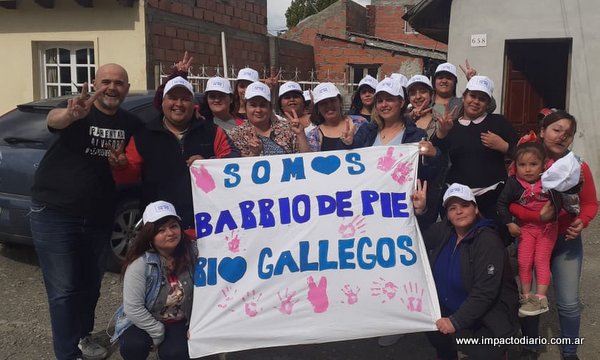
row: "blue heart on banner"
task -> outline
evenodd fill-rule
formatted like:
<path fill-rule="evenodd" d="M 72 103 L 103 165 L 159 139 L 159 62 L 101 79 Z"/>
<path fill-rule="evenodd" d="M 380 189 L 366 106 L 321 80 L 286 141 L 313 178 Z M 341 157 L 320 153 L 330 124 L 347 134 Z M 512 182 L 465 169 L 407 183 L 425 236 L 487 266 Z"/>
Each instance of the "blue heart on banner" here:
<path fill-rule="evenodd" d="M 320 173 L 328 175 L 333 173 L 339 168 L 341 163 L 338 157 L 332 155 L 323 157 L 320 156 L 312 159 L 311 164 L 312 169 Z"/>
<path fill-rule="evenodd" d="M 231 283 L 235 283 L 236 282 L 243 277 L 247 269 L 247 264 L 245 259 L 239 256 L 234 258 L 226 257 L 221 260 L 218 266 L 218 272 L 221 277 L 225 280 Z"/>

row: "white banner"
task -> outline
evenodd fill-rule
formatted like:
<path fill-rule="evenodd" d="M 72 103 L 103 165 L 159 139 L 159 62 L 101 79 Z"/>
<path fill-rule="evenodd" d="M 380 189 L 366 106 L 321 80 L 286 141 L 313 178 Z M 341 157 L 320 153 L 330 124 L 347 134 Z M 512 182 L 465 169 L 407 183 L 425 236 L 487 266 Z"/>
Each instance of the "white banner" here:
<path fill-rule="evenodd" d="M 435 322 L 440 316 L 435 286 L 410 199 L 416 182 L 418 151 L 416 143 L 392 147 L 373 147 L 355 150 L 230 159 L 196 161 L 191 167 L 194 204 L 199 255 L 196 267 L 194 299 L 190 328 L 189 350 L 191 358 L 255 348 L 337 341 L 385 335 L 435 330 Z"/>

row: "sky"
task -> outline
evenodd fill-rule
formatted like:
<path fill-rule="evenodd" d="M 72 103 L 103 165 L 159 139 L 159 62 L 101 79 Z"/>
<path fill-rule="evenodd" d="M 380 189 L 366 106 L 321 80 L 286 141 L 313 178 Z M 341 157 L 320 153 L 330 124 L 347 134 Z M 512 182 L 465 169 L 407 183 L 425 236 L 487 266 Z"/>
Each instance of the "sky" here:
<path fill-rule="evenodd" d="M 286 25 L 285 12 L 289 6 L 292 0 L 267 0 L 267 28 L 270 33 L 275 34 L 280 30 L 286 30 Z M 370 4 L 371 0 L 353 0 L 356 2 L 364 6 L 365 5 Z"/>

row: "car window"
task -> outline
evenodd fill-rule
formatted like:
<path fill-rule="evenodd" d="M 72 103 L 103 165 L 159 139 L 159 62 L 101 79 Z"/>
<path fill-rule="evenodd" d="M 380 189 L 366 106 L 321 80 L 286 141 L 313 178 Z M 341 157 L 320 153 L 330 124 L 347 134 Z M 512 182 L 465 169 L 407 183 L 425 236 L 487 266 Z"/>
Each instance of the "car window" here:
<path fill-rule="evenodd" d="M 47 128 L 46 117 L 49 109 L 30 109 L 22 110 L 16 109 L 0 117 L 0 145 L 4 145 L 21 146 L 35 148 L 47 148 L 52 135 Z"/>

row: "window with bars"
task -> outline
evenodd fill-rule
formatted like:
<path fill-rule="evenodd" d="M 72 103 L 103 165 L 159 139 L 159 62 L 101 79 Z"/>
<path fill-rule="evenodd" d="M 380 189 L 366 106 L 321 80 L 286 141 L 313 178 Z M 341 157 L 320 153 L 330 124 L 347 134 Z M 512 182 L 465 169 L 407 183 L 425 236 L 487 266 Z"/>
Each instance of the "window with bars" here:
<path fill-rule="evenodd" d="M 418 32 L 406 21 L 404 21 L 404 32 L 407 34 L 418 34 Z M 404 11 L 405 14 L 414 8 L 414 5 L 407 5 L 409 6 L 405 6 Z"/>
<path fill-rule="evenodd" d="M 92 44 L 66 44 L 64 45 L 50 45 L 42 47 L 41 52 L 42 52 L 43 70 L 42 75 L 43 79 L 43 91 L 44 97 L 54 97 L 79 92 L 84 82 L 91 83 L 95 74 L 96 68 L 94 54 L 94 49 Z"/>

